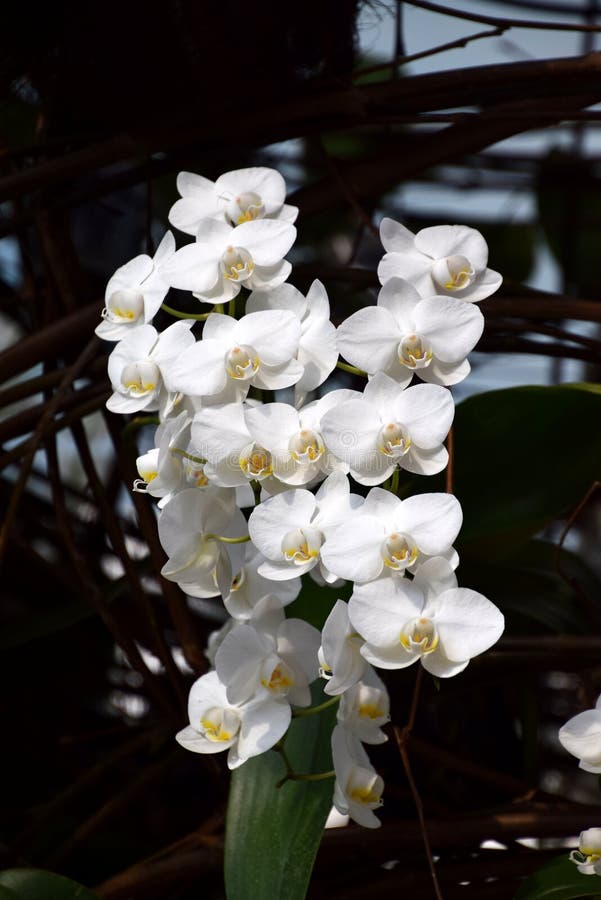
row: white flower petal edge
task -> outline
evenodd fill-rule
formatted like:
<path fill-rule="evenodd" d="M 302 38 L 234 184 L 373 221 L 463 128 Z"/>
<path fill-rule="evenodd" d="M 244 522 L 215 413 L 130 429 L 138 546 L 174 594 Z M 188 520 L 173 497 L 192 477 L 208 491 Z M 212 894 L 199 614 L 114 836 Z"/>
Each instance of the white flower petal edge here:
<path fill-rule="evenodd" d="M 368 828 L 378 828 L 382 824 L 373 811 L 382 805 L 381 798 L 384 786 L 383 780 L 372 767 L 367 754 L 356 736 L 341 725 L 337 725 L 332 732 L 332 754 L 336 778 L 333 801 L 336 808 L 341 814 L 347 814 L 357 823 Z"/>

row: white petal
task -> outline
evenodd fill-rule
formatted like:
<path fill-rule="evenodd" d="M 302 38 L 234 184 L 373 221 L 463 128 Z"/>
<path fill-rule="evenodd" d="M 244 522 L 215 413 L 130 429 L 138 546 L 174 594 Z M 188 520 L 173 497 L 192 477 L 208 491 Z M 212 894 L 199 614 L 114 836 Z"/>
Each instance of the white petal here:
<path fill-rule="evenodd" d="M 469 659 L 461 662 L 452 662 L 445 655 L 440 644 L 435 651 L 421 657 L 421 662 L 425 670 L 436 677 L 446 678 L 455 676 L 465 670 L 469 663 Z"/>
<path fill-rule="evenodd" d="M 444 297 L 433 297 L 421 301 L 415 311 L 415 331 L 429 339 L 435 357 L 443 363 L 456 363 L 461 361 L 469 354 L 481 337 L 484 327 L 484 318 L 478 307 L 461 300 Z"/>
<path fill-rule="evenodd" d="M 335 368 L 338 356 L 336 328 L 330 320 L 325 318 L 314 318 L 303 331 L 301 336 L 298 355 L 298 360 L 304 367 L 304 373 L 298 384 L 299 388 L 306 391 L 310 391 L 321 385 Z"/>
<path fill-rule="evenodd" d="M 455 408 L 451 393 L 443 387 L 427 384 L 423 384 L 410 387 L 403 391 L 398 393 L 394 407 L 395 420 L 408 427 L 412 442 L 422 449 L 427 450 L 437 449 L 447 435 L 453 420 Z"/>
<path fill-rule="evenodd" d="M 276 390 L 292 386 L 297 383 L 302 376 L 304 371 L 303 366 L 294 358 L 283 364 L 271 366 L 266 364 L 261 365 L 258 371 L 252 379 L 251 383 L 257 387 L 269 390 Z"/>
<path fill-rule="evenodd" d="M 296 355 L 301 334 L 300 322 L 294 314 L 286 310 L 266 310 L 248 314 L 238 321 L 236 329 L 236 340 L 240 343 L 250 345 L 256 349 L 261 360 L 270 366 L 281 365 L 287 362 Z"/>
<path fill-rule="evenodd" d="M 400 336 L 415 330 L 415 312 L 421 300 L 419 293 L 410 282 L 398 276 L 389 280 L 381 289 L 378 296 L 378 307 L 388 311 L 396 323 L 396 329 Z"/>
<path fill-rule="evenodd" d="M 390 218 L 385 217 L 381 220 L 379 231 L 381 242 L 387 252 L 406 252 L 414 250 L 415 236 L 410 230 L 403 225 Z"/>
<path fill-rule="evenodd" d="M 212 339 L 220 340 L 225 345 L 229 346 L 236 344 L 236 329 L 237 323 L 235 319 L 227 315 L 216 313 L 211 313 L 204 324 L 202 336 L 203 340 Z"/>
<path fill-rule="evenodd" d="M 169 389 L 194 396 L 215 394 L 224 389 L 227 381 L 222 341 L 208 339 L 199 341 L 182 354 L 170 369 L 169 376 Z"/>
<path fill-rule="evenodd" d="M 406 579 L 397 577 L 386 577 L 363 585 L 356 586 L 349 602 L 349 618 L 355 628 L 369 644 L 379 648 L 401 647 L 399 639 L 402 628 L 410 620 L 420 615 L 424 602 L 423 592 L 415 585 Z"/>
<path fill-rule="evenodd" d="M 413 249 L 406 252 L 391 252 L 385 254 L 378 265 L 377 274 L 381 284 L 385 287 L 391 279 L 402 279 L 412 284 L 419 293 L 421 288 L 431 282 L 430 271 L 432 260 Z"/>
<path fill-rule="evenodd" d="M 250 434 L 246 426 L 244 405 L 239 402 L 222 406 L 202 408 L 195 416 L 192 426 L 192 437 L 193 455 L 207 459 L 214 464 L 226 462 L 240 474 L 239 457 L 240 452 L 251 440 Z"/>
<path fill-rule="evenodd" d="M 398 328 L 393 317 L 386 309 L 371 306 L 360 310 L 344 321 L 337 329 L 337 342 L 340 353 L 352 364 L 368 372 L 375 372 L 388 369 L 396 357 L 397 346 L 401 338 Z"/>
<path fill-rule="evenodd" d="M 461 506 L 454 495 L 443 493 L 430 493 L 410 497 L 403 501 L 395 515 L 397 530 L 410 534 L 420 551 L 430 556 L 436 556 L 449 549 L 459 533 L 462 522 Z"/>
<path fill-rule="evenodd" d="M 317 279 L 312 282 L 306 297 L 306 303 L 310 318 L 321 318 L 330 319 L 330 308 L 328 296 L 323 283 Z"/>
<path fill-rule="evenodd" d="M 321 432 L 327 448 L 338 458 L 348 463 L 353 468 L 363 471 L 364 466 L 369 467 L 375 459 L 377 435 L 382 425 L 380 417 L 375 409 L 366 400 L 358 399 L 343 403 L 327 412 L 321 420 Z"/>
<path fill-rule="evenodd" d="M 188 726 L 175 735 L 177 742 L 186 749 L 198 753 L 207 753 L 211 754 L 220 752 L 232 746 L 238 737 L 235 735 L 228 741 L 213 741 L 209 740 L 192 727 Z"/>
<path fill-rule="evenodd" d="M 468 589 L 456 588 L 447 591 L 428 603 L 428 610 L 433 610 L 435 622 L 444 654 L 454 663 L 468 660 L 490 648 L 500 637 L 504 628 L 504 617 L 497 607 L 481 594 Z"/>
<path fill-rule="evenodd" d="M 217 651 L 215 658 L 215 667 L 219 678 L 226 687 L 227 698 L 230 703 L 239 704 L 249 699 L 260 685 L 260 676 L 261 664 L 269 652 L 269 648 L 254 628 L 245 624 L 238 624 L 226 636 Z"/>
<path fill-rule="evenodd" d="M 300 619 L 288 619 L 279 627 L 277 639 L 277 652 L 285 662 L 290 662 L 295 669 L 299 669 L 309 683 L 316 679 L 319 674 L 318 652 L 320 644 L 320 632 L 308 623 Z"/>
<path fill-rule="evenodd" d="M 486 267 L 488 258 L 488 248 L 485 240 L 477 230 L 464 225 L 441 225 L 428 227 L 419 231 L 414 239 L 416 248 L 434 259 L 439 259 L 454 255 L 460 255 L 466 257 L 478 273 Z"/>
<path fill-rule="evenodd" d="M 427 476 L 436 474 L 444 470 L 448 463 L 448 452 L 444 446 L 440 445 L 436 448 L 429 450 L 422 450 L 414 445 L 410 449 L 408 453 L 399 460 L 399 466 L 403 469 L 414 474 L 424 475 Z"/>
<path fill-rule="evenodd" d="M 277 170 L 265 167 L 249 167 L 228 172 L 221 175 L 215 183 L 215 191 L 218 196 L 222 196 L 228 199 L 236 198 L 236 195 L 251 192 L 259 195 L 265 207 L 266 215 L 271 215 L 279 210 L 284 202 L 286 194 L 286 187 L 284 179 Z"/>
<path fill-rule="evenodd" d="M 587 710 L 571 718 L 559 731 L 559 741 L 566 750 L 589 765 L 594 766 L 601 766 L 601 710 Z"/>
<path fill-rule="evenodd" d="M 242 247 L 250 253 L 255 264 L 261 266 L 273 266 L 284 258 L 296 239 L 296 230 L 294 226 L 281 220 L 261 219 L 243 223 L 234 228 L 229 239 L 232 246 Z"/>
<path fill-rule="evenodd" d="M 247 426 L 252 438 L 272 453 L 280 453 L 289 456 L 288 447 L 290 439 L 300 428 L 299 415 L 293 407 L 285 403 L 269 403 L 259 407 L 252 407 L 246 410 L 245 415 Z"/>
<path fill-rule="evenodd" d="M 197 243 L 193 243 L 185 246 L 176 252 L 162 268 L 162 275 L 167 284 L 175 288 L 200 292 L 207 291 L 214 287 L 218 279 L 218 255 L 209 248 Z"/>
<path fill-rule="evenodd" d="M 361 583 L 371 581 L 381 573 L 383 564 L 380 547 L 385 535 L 381 521 L 372 516 L 357 515 L 334 530 L 321 547 L 321 558 L 326 567 L 337 577 Z"/>
<path fill-rule="evenodd" d="M 282 550 L 281 545 L 283 537 L 289 531 L 309 524 L 315 507 L 315 497 L 309 491 L 300 489 L 286 491 L 265 501 L 255 508 L 251 514 L 248 524 L 251 537 L 253 542 L 263 555 L 272 560 L 279 562 L 282 558 Z M 292 571 L 294 575 L 298 575 L 297 567 L 287 564 Z"/>
<path fill-rule="evenodd" d="M 254 290 L 247 299 L 246 312 L 248 313 L 270 309 L 286 309 L 294 314 L 301 320 L 306 310 L 307 303 L 301 292 L 291 284 L 286 283 L 268 291 L 258 290 Z"/>
<path fill-rule="evenodd" d="M 499 289 L 502 283 L 502 276 L 495 271 L 487 268 L 467 290 L 458 293 L 459 297 L 470 302 L 478 302 L 490 296 Z"/>
<path fill-rule="evenodd" d="M 254 702 L 244 709 L 237 747 L 237 753 L 240 759 L 244 760 L 262 753 L 274 746 L 286 732 L 291 720 L 291 709 L 289 704 L 270 700 Z"/>

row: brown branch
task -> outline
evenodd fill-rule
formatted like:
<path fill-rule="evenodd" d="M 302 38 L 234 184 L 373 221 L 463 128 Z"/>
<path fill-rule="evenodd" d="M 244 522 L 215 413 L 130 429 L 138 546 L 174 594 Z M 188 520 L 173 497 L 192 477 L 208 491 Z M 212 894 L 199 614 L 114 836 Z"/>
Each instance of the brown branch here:
<path fill-rule="evenodd" d="M 53 398 L 46 405 L 45 410 L 34 432 L 26 455 L 7 509 L 0 533 L 0 564 L 7 547 L 8 538 L 12 525 L 28 476 L 37 449 L 43 440 L 47 426 L 51 421 L 59 407 L 61 402 L 75 380 L 79 377 L 95 354 L 97 350 L 98 340 L 94 337 L 86 346 L 75 361 L 66 371 Z"/>
<path fill-rule="evenodd" d="M 387 110 L 398 111 L 430 110 L 527 98 L 535 101 L 548 96 L 561 98 L 562 108 L 559 118 L 568 111 L 567 98 L 587 93 L 586 106 L 598 101 L 601 91 L 591 89 L 601 68 L 601 55 L 593 53 L 585 57 L 502 64 L 419 75 L 363 87 L 342 88 L 316 93 L 314 83 L 301 95 L 258 111 L 254 108 L 246 112 L 231 108 L 224 109 L 221 117 L 212 117 L 210 123 L 197 119 L 191 127 L 188 119 L 161 120 L 150 130 L 147 122 L 139 123 L 136 131 L 119 135 L 12 174 L 0 179 L 0 199 L 7 200 L 50 185 L 58 186 L 85 173 L 120 161 L 137 159 L 148 154 L 201 145 L 204 150 L 218 149 L 244 132 L 247 146 L 260 146 L 289 138 L 319 133 L 325 129 L 346 128 L 369 123 Z M 486 146 L 502 134 L 482 135 L 483 143 L 463 137 L 466 147 Z M 533 107 L 532 127 L 536 127 L 536 103 Z"/>
<path fill-rule="evenodd" d="M 424 0 L 405 0 L 412 6 L 429 11 L 464 20 L 501 27 L 505 30 L 514 27 L 541 30 L 551 30 L 585 32 L 601 32 L 601 25 L 547 22 L 538 20 L 518 19 L 511 19 L 466 12 Z"/>
<path fill-rule="evenodd" d="M 397 725 L 393 726 L 393 731 L 417 812 L 422 840 L 426 854 L 435 895 L 438 900 L 443 900 L 439 885 L 427 830 L 421 799 L 413 775 L 406 747 L 415 723 L 416 718 L 423 675 L 422 665 L 418 661 L 416 676 L 409 715 L 407 723 L 402 730 Z"/>
<path fill-rule="evenodd" d="M 184 687 L 182 675 L 175 663 L 168 644 L 158 621 L 151 599 L 143 588 L 138 570 L 128 553 L 123 533 L 119 524 L 116 514 L 108 502 L 90 451 L 82 424 L 80 420 L 71 426 L 72 435 L 85 473 L 103 521 L 106 532 L 115 553 L 121 561 L 130 589 L 139 609 L 143 622 L 148 623 L 154 639 L 154 649 L 168 676 L 180 704 L 181 709 L 185 711 L 187 704 L 187 693 Z"/>

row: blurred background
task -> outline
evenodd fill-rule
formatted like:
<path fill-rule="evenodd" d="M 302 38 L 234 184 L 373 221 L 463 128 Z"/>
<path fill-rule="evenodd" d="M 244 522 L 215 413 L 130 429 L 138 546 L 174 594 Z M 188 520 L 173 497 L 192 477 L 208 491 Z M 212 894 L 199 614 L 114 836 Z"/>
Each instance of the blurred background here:
<path fill-rule="evenodd" d="M 223 760 L 187 754 L 172 738 L 185 723 L 188 685 L 208 667 L 203 651 L 208 636 L 225 618 L 220 601 L 193 601 L 157 575 L 162 563 L 153 502 L 131 491 L 137 454 L 152 446 L 153 429 L 107 413 L 106 346 L 93 337 L 109 275 L 138 253 L 154 251 L 166 228 L 178 170 L 214 177 L 230 169 L 262 164 L 280 169 L 300 210 L 291 281 L 304 291 L 317 276 L 327 287 L 336 324 L 376 297 L 379 220 L 386 214 L 413 229 L 458 221 L 481 230 L 490 246 L 490 265 L 506 279 L 499 294 L 481 304 L 487 324 L 467 380 L 453 389 L 457 407 L 453 484 L 465 511 L 459 583 L 482 591 L 506 613 L 507 631 L 499 645 L 449 684 L 425 680 L 414 730 L 408 746 L 445 897 L 510 898 L 522 879 L 599 818 L 597 779 L 580 771 L 557 743 L 558 726 L 593 704 L 601 689 L 601 555 L 599 551 L 601 444 L 601 249 L 601 11 L 596 0 L 457 0 L 450 4 L 364 0 L 247 5 L 231 0 L 212 5 L 170 0 L 158 4 L 93 2 L 10 6 L 0 34 L 0 523 L 3 770 L 0 863 L 50 868 L 94 888 L 106 900 L 221 898 L 224 818 L 229 776 Z M 308 897 L 359 898 L 408 890 L 434 897 L 413 800 L 393 739 L 372 755 L 387 784 L 380 832 L 351 827 L 326 831 Z M 407 720 L 414 680 L 395 672 L 387 680 L 398 725 Z M 308 581 L 303 602 L 331 606 Z M 338 370 L 327 387 L 362 386 Z M 438 489 L 415 478 L 403 482 L 405 492 Z M 194 312 L 190 299 L 173 291 L 173 305 Z"/>

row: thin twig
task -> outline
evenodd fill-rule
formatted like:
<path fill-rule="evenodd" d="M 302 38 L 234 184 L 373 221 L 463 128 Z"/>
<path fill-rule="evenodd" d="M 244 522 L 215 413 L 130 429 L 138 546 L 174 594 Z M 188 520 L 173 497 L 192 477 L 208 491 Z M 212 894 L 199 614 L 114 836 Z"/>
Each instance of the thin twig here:
<path fill-rule="evenodd" d="M 94 337 L 86 346 L 75 361 L 66 371 L 53 398 L 48 402 L 44 413 L 38 423 L 31 440 L 29 449 L 25 458 L 7 509 L 0 533 L 0 563 L 7 548 L 8 538 L 17 509 L 31 469 L 36 451 L 43 440 L 47 428 L 65 395 L 97 351 L 98 339 Z"/>
<path fill-rule="evenodd" d="M 459 10 L 424 0 L 405 0 L 412 6 L 451 17 L 504 28 L 506 30 L 514 27 L 531 29 L 584 32 L 588 31 L 595 32 L 601 32 L 601 25 L 546 22 L 538 20 L 520 19 L 514 19 L 483 15 Z"/>
<path fill-rule="evenodd" d="M 409 738 L 414 727 L 419 701 L 423 673 L 422 666 L 418 663 L 410 711 L 407 723 L 401 730 L 398 726 L 392 726 L 395 738 L 417 811 L 423 843 L 435 893 L 437 900 L 443 900 L 439 885 L 427 830 L 420 796 L 413 775 L 406 747 Z"/>

